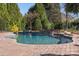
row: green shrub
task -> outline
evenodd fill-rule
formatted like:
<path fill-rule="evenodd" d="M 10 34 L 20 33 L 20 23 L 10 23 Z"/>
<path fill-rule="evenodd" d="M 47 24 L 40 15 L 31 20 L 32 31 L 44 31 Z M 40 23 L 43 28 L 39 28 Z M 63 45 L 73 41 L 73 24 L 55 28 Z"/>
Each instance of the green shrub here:
<path fill-rule="evenodd" d="M 54 23 L 51 23 L 51 29 L 54 29 L 54 25 L 55 27 Z"/>
<path fill-rule="evenodd" d="M 62 29 L 62 23 L 60 22 L 61 23 L 56 23 L 54 27 L 54 29 Z"/>
<path fill-rule="evenodd" d="M 42 27 L 41 20 L 39 18 L 35 19 L 35 21 L 33 23 L 33 29 L 36 30 L 42 30 Z"/>

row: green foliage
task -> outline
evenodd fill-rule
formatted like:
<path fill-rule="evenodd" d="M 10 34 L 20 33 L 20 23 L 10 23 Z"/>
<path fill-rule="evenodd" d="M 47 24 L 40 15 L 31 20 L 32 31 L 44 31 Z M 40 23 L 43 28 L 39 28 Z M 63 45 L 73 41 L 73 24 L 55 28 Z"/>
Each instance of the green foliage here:
<path fill-rule="evenodd" d="M 46 15 L 47 15 L 49 21 L 53 23 L 53 22 L 56 23 L 61 21 L 61 20 L 60 17 L 61 19 L 60 13 L 61 15 L 60 11 L 60 7 L 59 3 L 54 3 L 56 4 L 52 3 L 43 3 L 44 7 L 46 11 Z"/>
<path fill-rule="evenodd" d="M 39 27 L 42 27 L 44 30 L 50 29 L 51 27 L 50 23 L 50 24 L 47 15 L 46 15 L 46 12 L 44 7 L 43 4 L 40 3 L 40 4 L 39 3 L 36 3 L 34 6 L 29 9 L 29 14 L 28 15 L 29 15 L 27 18 L 28 18 L 28 20 L 31 20 L 29 21 L 30 25 L 32 25 L 32 22 L 33 24 L 35 23 L 36 24 L 37 22 L 42 22 L 39 24 L 40 26 Z M 34 20 L 37 19 L 37 17 L 40 18 L 39 21 L 36 20 Z M 33 23 L 33 21 L 37 21 Z M 36 28 L 38 27 L 35 25 Z M 32 27 L 32 29 L 34 28 Z M 31 16 L 29 17 L 29 16 Z M 34 26 L 34 25 L 33 25 Z M 31 27 L 31 26 L 30 27 Z M 40 28 L 41 29 L 41 28 Z"/>
<path fill-rule="evenodd" d="M 47 30 L 51 28 L 51 27 L 50 23 L 46 14 L 46 11 L 43 5 L 44 4 L 36 4 L 35 7 L 36 5 L 36 10 L 39 14 L 41 16 L 39 16 L 41 20 L 43 28 L 43 29 Z"/>
<path fill-rule="evenodd" d="M 46 19 L 42 21 L 43 27 L 43 29 L 47 30 L 51 29 L 51 25 L 49 21 L 47 20 L 49 19 Z"/>
<path fill-rule="evenodd" d="M 71 13 L 72 13 L 78 16 L 79 8 L 79 3 L 66 3 L 64 6 L 64 7 L 66 14 L 66 28 L 67 30 L 70 26 L 70 24 L 68 22 L 68 14 Z"/>
<path fill-rule="evenodd" d="M 44 9 L 43 4 L 39 3 L 38 2 L 35 6 L 36 11 L 40 14 L 41 17 L 45 12 L 45 7 Z"/>
<path fill-rule="evenodd" d="M 51 23 L 51 29 L 54 29 L 54 25 L 55 27 L 54 23 Z"/>
<path fill-rule="evenodd" d="M 1 29 L 6 31 L 8 29 L 4 27 L 8 27 L 8 17 L 9 19 L 8 15 L 9 16 L 7 11 L 7 7 L 6 4 L 0 3 L 0 22 L 1 26 L 0 27 Z"/>
<path fill-rule="evenodd" d="M 79 10 L 79 3 L 66 3 L 65 6 L 65 11 L 69 13 L 71 13 L 78 14 Z"/>
<path fill-rule="evenodd" d="M 35 6 L 35 11 L 38 13 L 41 20 L 42 21 L 44 21 L 44 19 L 48 19 L 47 14 L 46 16 L 46 11 L 43 5 L 44 4 L 39 3 L 41 4 L 37 3 Z"/>
<path fill-rule="evenodd" d="M 69 27 L 74 29 L 79 30 L 79 19 L 75 20 L 74 21 L 70 23 L 71 27 Z"/>
<path fill-rule="evenodd" d="M 16 25 L 19 29 L 20 30 L 22 30 L 21 21 L 22 23 L 22 16 L 19 9 L 17 4 L 15 3 L 7 3 L 9 4 L 5 3 L 1 3 L 0 6 L 0 21 L 2 25 L 2 27 L 0 27 L 1 28 L 4 30 L 2 31 L 7 30 L 5 31 L 10 31 L 11 29 L 11 25 L 12 27 L 15 23 Z M 5 23 L 5 27 L 4 25 Z M 3 29 L 4 28 L 6 29 Z"/>
<path fill-rule="evenodd" d="M 0 18 L 0 29 L 1 31 L 6 30 L 6 27 L 7 21 Z"/>
<path fill-rule="evenodd" d="M 21 27 L 24 32 L 26 29 L 28 29 L 28 25 L 27 18 L 27 14 L 25 14 L 21 22 Z"/>
<path fill-rule="evenodd" d="M 42 26 L 41 21 L 38 17 L 37 20 L 36 18 L 33 24 L 33 29 L 36 30 L 42 30 Z"/>
<path fill-rule="evenodd" d="M 15 23 L 12 27 L 11 25 L 11 31 L 14 32 L 18 32 L 19 29 Z"/>
<path fill-rule="evenodd" d="M 60 22 L 61 23 L 56 23 L 54 27 L 54 29 L 62 29 L 62 23 Z"/>
<path fill-rule="evenodd" d="M 8 3 L 7 6 L 7 10 L 9 14 L 10 19 L 9 20 L 9 25 L 11 25 L 16 24 L 19 29 L 20 30 L 21 30 L 21 26 L 22 16 L 19 9 L 17 4 L 15 3 Z"/>
<path fill-rule="evenodd" d="M 35 28 L 37 29 L 36 23 L 39 26 L 40 29 L 42 29 L 40 28 L 42 24 L 42 28 L 43 30 L 50 30 L 50 29 L 54 29 L 54 26 L 57 28 L 57 27 L 59 24 L 56 24 L 55 26 L 53 22 L 57 23 L 60 22 L 61 20 L 59 20 L 60 19 L 60 7 L 59 7 L 59 4 L 42 4 L 42 3 L 36 3 L 35 5 L 30 8 L 28 13 L 29 16 L 26 17 L 28 18 L 29 22 L 28 23 L 29 23 L 29 25 L 26 25 L 27 28 L 29 26 L 29 29 L 31 27 L 33 30 Z M 37 20 L 37 17 L 39 17 L 40 19 L 39 19 L 40 21 Z M 39 24 L 37 22 L 39 22 L 41 24 Z M 55 6 L 53 7 L 53 6 Z M 34 22 L 34 21 L 36 21 Z M 52 22 L 52 21 L 54 21 Z M 36 13 L 36 14 L 35 14 Z M 51 21 L 50 20 L 51 20 Z M 50 21 L 50 22 L 49 21 Z M 41 23 L 40 22 L 41 22 Z M 40 25 L 40 26 L 39 26 Z M 56 26 L 57 25 L 57 26 Z M 35 27 L 34 27 L 35 26 Z"/>

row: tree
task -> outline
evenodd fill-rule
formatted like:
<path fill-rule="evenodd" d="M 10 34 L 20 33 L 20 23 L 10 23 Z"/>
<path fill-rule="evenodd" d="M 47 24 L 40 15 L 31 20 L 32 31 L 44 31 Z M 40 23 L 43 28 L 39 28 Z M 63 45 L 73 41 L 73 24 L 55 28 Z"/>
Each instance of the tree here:
<path fill-rule="evenodd" d="M 48 20 L 51 22 L 56 23 L 61 22 L 61 17 L 60 8 L 60 4 L 58 3 L 43 3 L 44 7 L 46 11 L 47 17 L 48 15 Z"/>
<path fill-rule="evenodd" d="M 41 20 L 38 18 L 37 17 L 33 23 L 33 29 L 36 30 L 42 30 L 42 27 Z"/>
<path fill-rule="evenodd" d="M 0 19 L 0 30 L 3 31 L 5 30 L 7 22 L 8 21 L 1 18 Z"/>
<path fill-rule="evenodd" d="M 36 12 L 40 15 L 38 16 L 42 19 L 40 20 L 43 21 L 46 19 L 48 20 L 48 19 L 45 8 L 44 8 L 43 4 L 39 3 L 38 3 L 34 6 L 36 6 Z"/>
<path fill-rule="evenodd" d="M 16 27 L 20 28 L 18 29 L 21 30 L 21 26 L 22 16 L 19 9 L 17 4 L 15 3 L 8 3 L 7 6 L 7 10 L 9 14 L 10 19 L 9 20 L 9 28 L 11 28 L 14 24 L 18 26 Z"/>
<path fill-rule="evenodd" d="M 38 12 L 37 14 L 34 10 L 34 12 L 28 12 L 27 17 L 26 15 L 28 24 L 29 27 L 28 27 L 31 31 L 32 29 L 32 24 L 37 17 L 38 17 Z"/>
<path fill-rule="evenodd" d="M 46 30 L 50 29 L 50 24 L 47 16 L 46 11 L 43 4 L 36 4 L 36 12 L 38 12 L 40 18 L 43 26 L 43 29 Z"/>
<path fill-rule="evenodd" d="M 44 30 L 48 30 L 51 29 L 51 24 L 46 18 L 44 21 L 43 19 L 42 25 L 43 23 L 43 28 Z"/>
<path fill-rule="evenodd" d="M 78 14 L 79 10 L 79 3 L 66 3 L 65 6 L 65 11 L 68 11 L 66 12 L 71 13 Z"/>
<path fill-rule="evenodd" d="M 22 30 L 24 31 L 28 29 L 29 25 L 27 17 L 27 15 L 26 13 L 23 17 L 21 24 Z"/>
<path fill-rule="evenodd" d="M 66 28 L 68 28 L 68 21 L 67 23 L 68 19 L 67 21 L 68 13 L 72 13 L 78 15 L 79 9 L 79 3 L 67 3 L 65 4 L 64 5 L 64 6 L 66 14 L 66 26 L 67 24 Z"/>
<path fill-rule="evenodd" d="M 43 5 L 44 4 L 39 3 L 41 4 L 37 3 L 35 5 L 30 8 L 27 16 L 27 19 L 31 29 L 33 29 L 32 25 L 35 20 L 35 19 L 39 17 L 40 19 L 38 20 L 40 20 L 42 24 L 42 28 L 46 30 L 47 29 L 49 28 L 49 21 L 47 16 L 46 11 Z M 41 25 L 40 24 L 40 26 L 41 26 Z"/>
<path fill-rule="evenodd" d="M 54 29 L 55 26 L 54 23 L 51 23 L 51 29 Z"/>
<path fill-rule="evenodd" d="M 54 26 L 54 29 L 62 29 L 62 22 L 58 23 L 57 22 Z"/>
<path fill-rule="evenodd" d="M 4 30 L 7 30 L 6 26 L 7 28 L 8 26 L 8 22 L 9 16 L 8 18 L 9 15 L 7 11 L 7 5 L 3 3 L 1 3 L 0 6 L 0 23 L 2 24 L 1 28 Z M 2 22 L 2 20 L 3 20 L 3 21 Z"/>

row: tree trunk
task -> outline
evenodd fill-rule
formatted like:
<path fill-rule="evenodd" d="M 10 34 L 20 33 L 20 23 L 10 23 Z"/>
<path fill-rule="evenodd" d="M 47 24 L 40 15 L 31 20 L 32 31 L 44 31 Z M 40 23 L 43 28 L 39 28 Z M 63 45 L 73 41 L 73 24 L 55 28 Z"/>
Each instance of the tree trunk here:
<path fill-rule="evenodd" d="M 68 21 L 67 23 L 68 19 L 68 13 L 66 11 L 66 26 L 65 24 L 66 28 L 67 31 L 68 28 Z"/>
<path fill-rule="evenodd" d="M 30 30 L 32 30 L 32 22 L 30 20 Z"/>

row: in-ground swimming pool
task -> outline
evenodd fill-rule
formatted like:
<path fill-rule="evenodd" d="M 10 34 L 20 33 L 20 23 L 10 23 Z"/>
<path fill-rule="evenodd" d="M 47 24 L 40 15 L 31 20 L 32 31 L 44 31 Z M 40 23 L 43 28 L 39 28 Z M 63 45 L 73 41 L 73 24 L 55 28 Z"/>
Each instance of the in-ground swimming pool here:
<path fill-rule="evenodd" d="M 17 37 L 17 41 L 18 43 L 29 44 L 59 44 L 72 42 L 72 38 L 68 37 L 61 36 L 57 37 L 52 36 L 48 35 L 43 34 L 45 33 L 35 32 L 30 32 L 32 33 L 28 32 L 20 32 Z"/>

